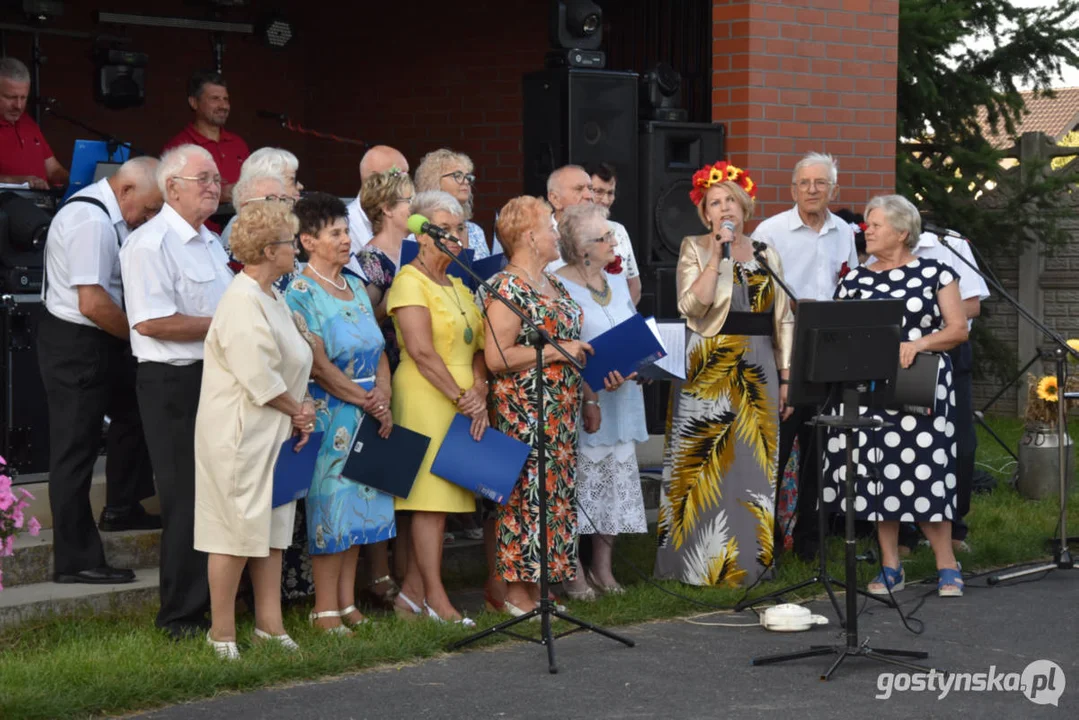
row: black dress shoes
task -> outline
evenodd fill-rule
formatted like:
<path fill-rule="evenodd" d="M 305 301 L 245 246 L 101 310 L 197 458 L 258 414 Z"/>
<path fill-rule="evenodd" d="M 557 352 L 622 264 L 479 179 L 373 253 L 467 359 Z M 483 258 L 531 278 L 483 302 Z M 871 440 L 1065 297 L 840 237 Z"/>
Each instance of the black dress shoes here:
<path fill-rule="evenodd" d="M 120 584 L 133 582 L 135 578 L 134 570 L 114 568 L 106 565 L 93 569 L 79 571 L 75 573 L 54 573 L 54 582 L 68 584 L 74 583 L 93 584 Z"/>
<path fill-rule="evenodd" d="M 129 508 L 122 510 L 117 510 L 107 507 L 102 510 L 99 522 L 99 530 L 106 532 L 111 532 L 133 530 L 153 530 L 162 528 L 161 516 L 147 513 L 141 505 L 137 503 Z"/>
<path fill-rule="evenodd" d="M 181 621 L 168 624 L 161 628 L 173 641 L 183 641 L 198 637 L 203 637 L 210 628 L 210 622 L 204 619 L 199 620 Z"/>

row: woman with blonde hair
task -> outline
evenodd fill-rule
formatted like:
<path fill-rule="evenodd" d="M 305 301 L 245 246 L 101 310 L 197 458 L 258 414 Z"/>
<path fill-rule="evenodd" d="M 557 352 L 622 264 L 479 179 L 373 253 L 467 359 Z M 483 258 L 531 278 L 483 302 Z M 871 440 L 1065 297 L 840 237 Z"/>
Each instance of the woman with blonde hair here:
<path fill-rule="evenodd" d="M 659 542 L 654 575 L 691 584 L 735 586 L 754 583 L 772 566 L 775 484 L 779 417 L 790 415 L 786 397 L 793 329 L 789 299 L 757 259 L 743 226 L 753 215 L 756 186 L 747 172 L 722 160 L 695 173 L 690 196 L 708 233 L 682 240 L 676 279 L 677 303 L 688 329 L 686 380 L 673 389 L 658 522 Z M 779 255 L 770 246 L 764 250 L 765 260 L 777 275 L 783 276 Z"/>
<path fill-rule="evenodd" d="M 467 155 L 444 148 L 429 153 L 424 156 L 415 172 L 415 184 L 417 192 L 441 190 L 455 197 L 463 208 L 468 238 L 468 247 L 474 251 L 474 259 L 482 259 L 491 255 L 483 229 L 471 220 L 473 212 L 473 193 L 476 179 L 472 160 Z"/>
<path fill-rule="evenodd" d="M 250 569 L 255 597 L 255 640 L 275 642 L 290 650 L 298 649 L 282 625 L 281 596 L 282 550 L 290 544 L 295 514 L 295 502 L 272 508 L 273 468 L 281 445 L 291 433 L 302 436 L 297 445 L 305 444 L 315 422 L 314 405 L 306 390 L 312 364 L 312 351 L 294 325 L 287 304 L 273 286 L 278 278 L 292 269 L 296 253 L 297 220 L 283 204 L 257 203 L 242 209 L 232 235 L 232 251 L 245 264 L 222 297 L 205 339 L 205 356 L 195 435 L 196 482 L 194 548 L 209 554 L 208 565 L 212 623 L 207 639 L 221 658 L 236 659 L 235 600 L 244 566 Z"/>

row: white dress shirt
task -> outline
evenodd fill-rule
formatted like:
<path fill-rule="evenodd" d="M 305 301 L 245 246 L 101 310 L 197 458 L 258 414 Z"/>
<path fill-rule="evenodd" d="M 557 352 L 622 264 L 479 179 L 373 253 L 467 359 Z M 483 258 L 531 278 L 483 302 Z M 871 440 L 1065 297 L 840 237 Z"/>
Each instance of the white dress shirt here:
<path fill-rule="evenodd" d="M 78 285 L 97 285 L 103 288 L 118 306 L 123 306 L 123 292 L 119 256 L 121 243 L 126 239 L 130 231 L 124 220 L 115 195 L 107 179 L 103 179 L 76 193 L 71 197 L 88 197 L 103 203 L 108 211 L 107 215 L 100 208 L 88 203 L 76 202 L 63 206 L 53 219 L 48 231 L 45 254 L 46 281 L 41 290 L 46 309 L 55 317 L 73 323 L 93 327 L 98 327 L 78 310 Z"/>
<path fill-rule="evenodd" d="M 762 221 L 752 235 L 752 239 L 767 243 L 776 249 L 782 261 L 784 279 L 798 299 L 832 300 L 845 262 L 851 270 L 859 265 L 853 232 L 850 226 L 829 211 L 824 224 L 819 232 L 804 224 L 796 207 Z"/>
<path fill-rule="evenodd" d="M 203 225 L 196 232 L 170 205 L 165 204 L 157 216 L 130 234 L 119 254 L 124 284 L 124 295 L 131 332 L 132 351 L 140 362 L 149 361 L 179 365 L 189 364 L 203 359 L 203 340 L 182 342 L 157 340 L 140 334 L 135 328 L 140 322 L 180 314 L 199 317 L 212 317 L 219 301 L 234 276 L 228 266 L 228 257 L 215 235 Z"/>
<path fill-rule="evenodd" d="M 920 235 L 918 243 L 913 252 L 915 256 L 937 260 L 952 268 L 959 278 L 959 291 L 962 300 L 977 298 L 982 301 L 990 297 L 990 292 L 983 278 L 968 265 L 961 260 L 932 233 L 925 232 Z M 977 265 L 967 239 L 947 238 L 948 245 L 973 265 Z M 973 322 L 968 319 L 968 331 Z"/>
<path fill-rule="evenodd" d="M 351 241 L 351 252 L 349 262 L 344 266 L 366 281 L 365 277 L 358 262 L 357 255 L 370 241 L 373 237 L 373 229 L 369 219 L 363 210 L 358 197 L 347 205 L 348 219 L 348 229 Z"/>

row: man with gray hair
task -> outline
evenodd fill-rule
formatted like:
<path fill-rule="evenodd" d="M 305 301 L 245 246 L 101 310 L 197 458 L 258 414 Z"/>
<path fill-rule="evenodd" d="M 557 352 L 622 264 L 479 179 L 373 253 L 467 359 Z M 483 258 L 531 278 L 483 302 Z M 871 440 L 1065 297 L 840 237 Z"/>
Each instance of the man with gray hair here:
<path fill-rule="evenodd" d="M 795 296 L 794 300 L 831 300 L 844 268 L 856 268 L 858 260 L 852 228 L 829 210 L 829 203 L 837 197 L 837 165 L 830 154 L 811 152 L 795 165 L 790 192 L 796 206 L 760 222 L 753 234 L 753 239 L 772 245 L 780 255 L 785 279 Z M 781 425 L 777 487 L 782 486 L 783 474 L 797 436 L 802 460 L 799 468 L 797 514 L 793 536 L 796 555 L 810 560 L 819 550 L 817 511 L 818 483 L 816 458 L 820 451 L 815 447 L 813 430 L 808 423 L 815 408 L 800 407 Z"/>
<path fill-rule="evenodd" d="M 101 518 L 101 530 L 160 529 L 160 517 L 148 515 L 139 502 L 154 494 L 152 473 L 135 396 L 135 364 L 130 351 L 128 322 L 123 306 L 119 252 L 129 234 L 159 211 L 163 200 L 154 177 L 158 160 L 144 157 L 127 161 L 115 174 L 76 193 L 57 212 L 48 230 L 42 291 L 44 311 L 37 335 L 38 358 L 49 410 L 50 439 L 49 496 L 54 528 L 54 581 L 62 583 L 108 584 L 134 581 L 133 571 L 108 567 L 90 505 L 90 488 L 105 415 L 110 418 L 106 442 L 106 505 Z"/>
<path fill-rule="evenodd" d="M 36 122 L 25 113 L 31 80 L 30 73 L 25 65 L 15 58 L 3 57 L 0 61 L 0 182 L 17 184 L 26 183 L 33 189 L 46 189 L 50 186 L 65 186 L 68 180 L 68 172 L 55 157 Z"/>
<path fill-rule="evenodd" d="M 553 211 L 552 221 L 557 231 L 557 223 L 561 219 L 564 208 L 586 202 L 594 202 L 591 176 L 582 166 L 570 164 L 561 167 L 552 172 L 547 181 L 547 199 Z M 565 265 L 561 258 L 547 265 L 546 272 L 555 272 Z"/>
<path fill-rule="evenodd" d="M 233 276 L 227 265 L 229 259 L 214 234 L 203 224 L 218 208 L 222 180 L 211 153 L 196 145 L 182 145 L 165 153 L 157 170 L 157 182 L 166 202 L 158 215 L 133 233 L 119 251 L 132 350 L 139 362 L 136 391 L 162 512 L 163 532 L 161 540 L 160 589 L 161 606 L 155 623 L 177 639 L 200 633 L 209 628 L 205 616 L 209 603 L 206 554 L 194 550 L 195 465 L 194 430 L 202 378 L 203 342 L 215 310 Z"/>

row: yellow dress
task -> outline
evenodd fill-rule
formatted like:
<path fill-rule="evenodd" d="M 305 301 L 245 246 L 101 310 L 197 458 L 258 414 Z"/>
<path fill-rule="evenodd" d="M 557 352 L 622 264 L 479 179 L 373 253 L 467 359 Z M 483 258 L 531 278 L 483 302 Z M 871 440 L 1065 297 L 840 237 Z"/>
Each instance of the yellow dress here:
<path fill-rule="evenodd" d="M 434 348 L 460 387 L 470 389 L 474 382 L 472 366 L 474 354 L 483 348 L 484 333 L 483 318 L 472 294 L 459 279 L 451 276 L 452 287 L 440 286 L 412 265 L 406 265 L 397 274 L 387 296 L 387 312 L 393 317 L 400 354 L 400 362 L 393 376 L 392 410 L 395 423 L 430 437 L 431 441 L 409 497 L 395 501 L 395 510 L 460 513 L 475 511 L 475 494 L 430 473 L 430 468 L 456 412 L 455 404 L 425 378 L 412 358 L 396 317 L 396 309 L 408 306 L 423 306 L 430 312 Z M 471 326 L 471 341 L 466 343 L 466 330 Z"/>

